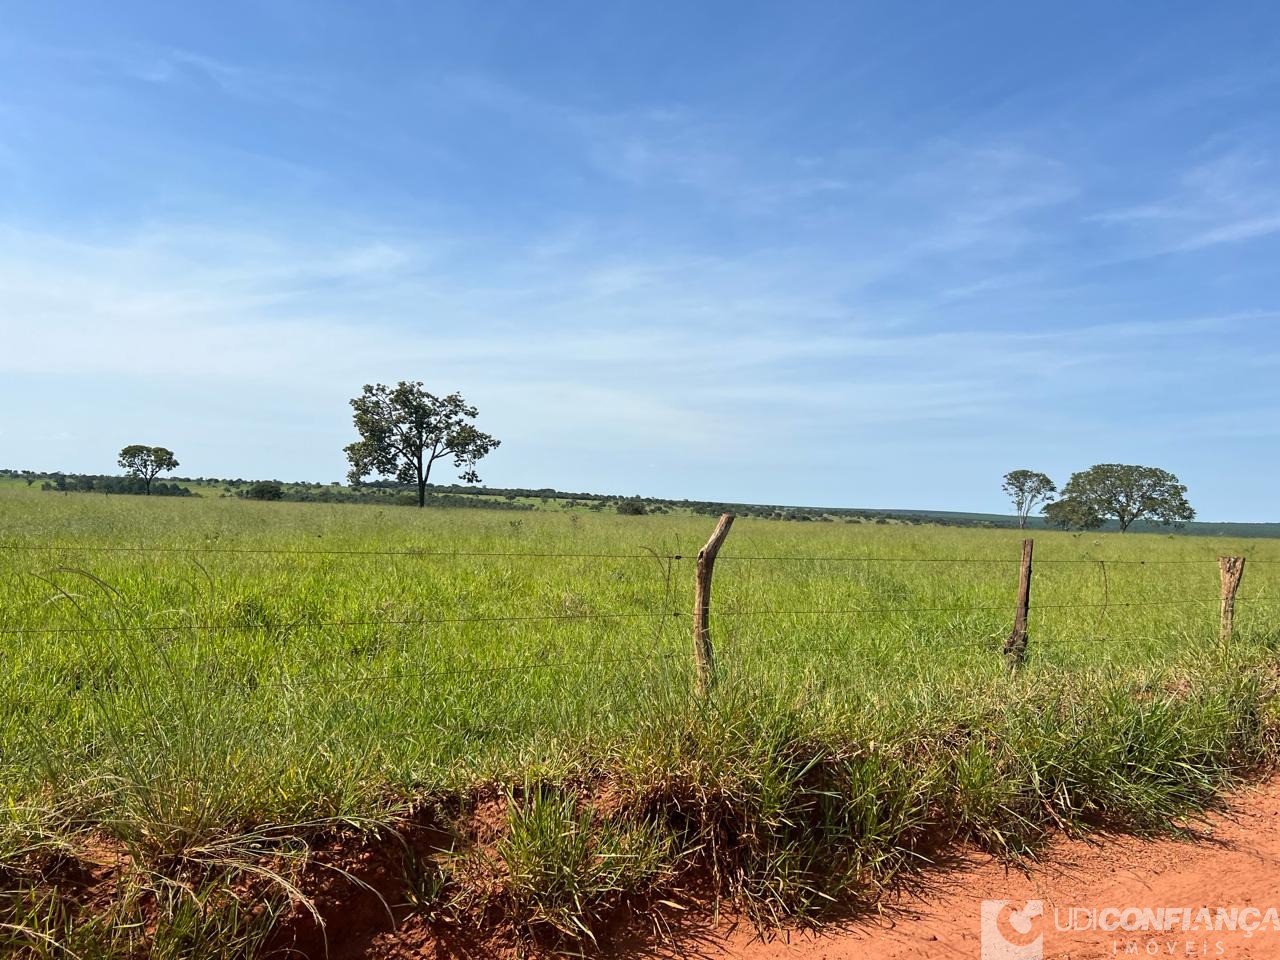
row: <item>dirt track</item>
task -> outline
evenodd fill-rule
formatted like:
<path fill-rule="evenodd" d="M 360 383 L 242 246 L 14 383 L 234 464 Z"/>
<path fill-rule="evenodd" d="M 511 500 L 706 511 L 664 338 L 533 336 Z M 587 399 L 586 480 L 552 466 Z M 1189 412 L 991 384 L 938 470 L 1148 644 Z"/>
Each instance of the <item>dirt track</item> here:
<path fill-rule="evenodd" d="M 860 921 L 821 937 L 792 937 L 790 942 L 762 943 L 743 930 L 703 941 L 675 954 L 723 960 L 899 960 L 916 957 L 981 960 L 981 902 L 987 899 L 1014 900 L 1018 909 L 1029 899 L 1044 900 L 1045 912 L 1020 938 L 1016 930 L 1010 936 L 1025 943 L 1027 952 L 1006 954 L 1009 959 L 1036 956 L 1034 938 L 1043 933 L 1042 957 L 1078 960 L 1118 956 L 1194 958 L 1280 958 L 1280 928 L 1267 921 L 1249 935 L 1244 931 L 1184 929 L 1178 924 L 1172 932 L 1082 930 L 1056 930 L 1057 925 L 1070 926 L 1068 908 L 1185 907 L 1259 908 L 1263 920 L 1269 907 L 1280 909 L 1280 780 L 1234 795 L 1228 816 L 1214 816 L 1195 842 L 1109 838 L 1097 843 L 1063 842 L 1056 844 L 1029 873 L 1009 871 L 986 858 L 974 858 L 927 879 L 922 887 L 900 897 L 883 918 Z"/>

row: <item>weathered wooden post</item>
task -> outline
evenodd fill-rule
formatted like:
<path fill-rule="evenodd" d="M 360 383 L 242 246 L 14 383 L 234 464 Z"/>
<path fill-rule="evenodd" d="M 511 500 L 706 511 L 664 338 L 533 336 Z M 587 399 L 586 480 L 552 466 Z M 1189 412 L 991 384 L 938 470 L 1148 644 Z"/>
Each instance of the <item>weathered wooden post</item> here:
<path fill-rule="evenodd" d="M 1012 631 L 1004 646 L 1004 651 L 1010 670 L 1014 669 L 1023 662 L 1028 642 L 1028 624 L 1032 575 L 1033 539 L 1023 539 L 1022 544 L 1022 551 L 1019 572 L 1019 581 L 1014 626 Z"/>
<path fill-rule="evenodd" d="M 1234 628 L 1234 618 L 1236 597 L 1243 575 L 1245 564 L 1245 557 L 1219 557 L 1221 585 L 1220 638 L 1222 643 L 1227 643 L 1231 640 Z"/>
<path fill-rule="evenodd" d="M 713 646 L 710 635 L 710 611 L 712 580 L 715 561 L 720 548 L 727 536 L 735 518 L 730 514 L 723 514 L 712 535 L 697 556 L 694 610 L 693 641 L 694 653 L 697 670 L 698 695 L 706 695 L 715 684 L 716 676 Z"/>

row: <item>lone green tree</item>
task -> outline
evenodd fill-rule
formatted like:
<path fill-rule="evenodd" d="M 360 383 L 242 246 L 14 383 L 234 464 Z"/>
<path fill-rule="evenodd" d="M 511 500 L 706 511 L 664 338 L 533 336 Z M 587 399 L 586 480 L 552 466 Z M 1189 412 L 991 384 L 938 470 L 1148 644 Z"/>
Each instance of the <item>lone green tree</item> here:
<path fill-rule="evenodd" d="M 1046 504 L 1056 492 L 1056 486 L 1048 476 L 1042 473 L 1025 469 L 1019 469 L 1007 473 L 1003 479 L 1002 489 L 1011 498 L 1017 515 L 1019 528 L 1025 528 L 1030 514 L 1039 506 Z"/>
<path fill-rule="evenodd" d="M 1155 467 L 1121 464 L 1099 464 L 1081 472 L 1074 473 L 1063 489 L 1061 499 L 1045 508 L 1045 516 L 1053 523 L 1064 528 L 1095 529 L 1112 519 L 1117 520 L 1121 532 L 1127 531 L 1136 520 L 1145 519 L 1165 525 L 1194 520 L 1196 513 L 1186 498 L 1187 488 L 1172 473 Z"/>
<path fill-rule="evenodd" d="M 126 470 L 128 474 L 142 480 L 145 494 L 150 495 L 152 482 L 159 473 L 170 471 L 178 467 L 179 463 L 172 451 L 163 447 L 134 444 L 125 447 L 119 452 L 118 465 Z"/>
<path fill-rule="evenodd" d="M 498 440 L 478 430 L 472 423 L 479 412 L 457 392 L 439 398 L 426 391 L 421 381 L 401 381 L 393 388 L 382 384 L 364 385 L 361 395 L 349 401 L 354 411 L 353 422 L 360 439 L 344 448 L 351 467 L 347 479 L 358 485 L 368 476 L 374 474 L 417 485 L 418 507 L 425 506 L 427 485 L 433 465 L 440 459 L 451 458 L 455 467 L 461 468 L 460 479 L 468 483 L 480 482 L 475 467 L 478 461 L 500 445 Z"/>

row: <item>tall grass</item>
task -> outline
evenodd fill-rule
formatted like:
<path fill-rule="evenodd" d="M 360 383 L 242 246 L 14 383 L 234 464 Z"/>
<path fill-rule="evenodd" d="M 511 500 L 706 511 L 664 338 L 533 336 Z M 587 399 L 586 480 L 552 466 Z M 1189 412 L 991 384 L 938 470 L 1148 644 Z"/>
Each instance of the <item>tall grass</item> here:
<path fill-rule="evenodd" d="M 529 785 L 512 803 L 503 841 L 486 855 L 502 866 L 502 899 L 525 924 L 591 940 L 593 918 L 640 888 L 678 885 L 699 872 L 766 922 L 819 915 L 835 901 L 866 898 L 958 837 L 1017 853 L 1051 829 L 1104 824 L 1151 830 L 1208 802 L 1223 785 L 1271 757 L 1280 562 L 1279 543 L 1138 535 L 1039 534 L 1028 665 L 1011 676 L 997 653 L 1011 623 L 1018 533 L 888 525 L 738 521 L 717 565 L 713 630 L 721 679 L 713 700 L 694 702 L 689 642 L 692 560 L 712 523 L 694 516 L 626 517 L 558 512 L 510 514 L 206 500 L 168 500 L 0 491 L 0 509 L 0 727 L 0 888 L 9 890 L 0 921 L 29 929 L 28 950 L 71 922 L 36 891 L 32 864 L 54 862 L 90 835 L 126 846 L 133 862 L 161 872 L 245 837 L 302 837 L 336 823 L 389 824 L 415 803 L 470 795 L 480 784 Z M 1233 645 L 1217 644 L 1217 555 L 1249 555 Z M 606 812 L 583 806 L 605 780 L 614 800 Z M 467 871 L 440 874 L 459 903 Z"/>

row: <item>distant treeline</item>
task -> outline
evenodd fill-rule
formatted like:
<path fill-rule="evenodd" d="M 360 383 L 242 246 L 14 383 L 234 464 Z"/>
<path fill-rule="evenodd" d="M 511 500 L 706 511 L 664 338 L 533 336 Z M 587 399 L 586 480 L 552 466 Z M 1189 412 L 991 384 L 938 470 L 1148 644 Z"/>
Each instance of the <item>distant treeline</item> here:
<path fill-rule="evenodd" d="M 416 490 L 410 486 L 390 484 L 363 485 L 358 487 L 302 483 L 288 484 L 278 481 L 258 481 L 238 489 L 232 484 L 244 481 L 230 481 L 224 493 L 246 499 L 325 503 L 377 503 L 391 505 L 418 506 Z M 429 488 L 426 505 L 445 508 L 479 508 L 509 510 L 533 510 L 533 504 L 483 498 L 475 495 L 477 491 L 463 488 L 463 492 L 456 493 Z M 209 483 L 221 483 L 221 481 L 203 481 Z"/>
<path fill-rule="evenodd" d="M 24 480 L 28 486 L 39 485 L 40 490 L 52 492 L 93 492 L 105 494 L 145 495 L 147 486 L 142 479 L 130 476 L 74 474 L 61 472 L 43 473 L 21 470 L 0 469 L 0 477 Z M 180 486 L 175 482 L 152 482 L 149 495 L 189 497 L 195 495 L 189 488 Z"/>
<path fill-rule="evenodd" d="M 902 524 L 1004 529 L 1017 528 L 1016 517 L 991 514 L 808 507 L 733 503 L 559 491 L 553 488 L 507 488 L 451 484 L 428 486 L 428 505 L 443 508 L 470 508 L 527 511 L 554 504 L 566 509 L 636 515 L 688 512 L 712 517 L 728 511 L 738 516 L 801 522 Z M 152 482 L 152 496 L 193 496 L 191 485 L 217 489 L 220 496 L 248 499 L 327 503 L 369 503 L 398 506 L 417 506 L 414 486 L 378 480 L 355 486 L 312 482 L 178 477 L 171 482 Z M 142 481 L 128 477 L 0 469 L 0 478 L 18 479 L 50 491 L 143 494 Z M 1280 524 L 1191 522 L 1175 532 L 1186 534 L 1247 537 L 1280 537 Z M 1170 534 L 1168 529 L 1138 521 L 1133 531 Z M 1044 529 L 1043 519 L 1032 517 L 1028 525 L 1034 529 Z M 1114 521 L 1100 529 L 1104 531 L 1116 529 Z"/>
<path fill-rule="evenodd" d="M 507 509 L 535 509 L 534 500 L 549 505 L 556 500 L 563 508 L 634 515 L 659 514 L 681 511 L 710 516 L 731 512 L 737 516 L 804 522 L 863 522 L 994 527 L 1015 527 L 1017 519 L 931 515 L 923 513 L 733 503 L 563 491 L 552 488 L 512 488 L 450 484 L 428 486 L 429 504 Z M 388 481 L 376 481 L 356 487 L 336 487 L 317 484 L 283 485 L 282 499 L 327 502 L 413 502 L 413 487 Z"/>
<path fill-rule="evenodd" d="M 360 503 L 376 502 L 383 504 L 417 506 L 417 500 L 408 487 L 391 483 L 378 483 L 352 487 L 340 487 L 309 482 L 251 481 L 240 478 L 233 479 L 174 477 L 170 482 L 152 481 L 150 496 L 198 496 L 187 484 L 221 488 L 219 495 L 247 499 L 303 502 Z M 130 476 L 77 474 L 57 471 L 46 473 L 28 470 L 0 469 L 0 477 L 24 481 L 28 485 L 49 492 L 146 495 L 145 483 L 141 479 Z M 429 505 L 445 507 L 533 510 L 533 504 L 477 498 L 475 489 L 456 486 L 442 492 L 432 492 Z"/>
<path fill-rule="evenodd" d="M 470 501 L 467 505 L 493 506 L 505 503 L 514 508 L 532 508 L 534 504 L 517 502 L 535 500 L 548 504 L 558 500 L 565 508 L 616 512 L 627 516 L 684 511 L 713 517 L 730 511 L 737 516 L 805 522 L 866 522 L 995 527 L 1016 527 L 1016 518 L 947 516 L 920 513 L 843 508 L 831 508 L 749 504 L 650 497 L 563 491 L 552 488 L 512 488 L 450 484 L 427 486 L 433 496 Z M 332 488 L 292 495 L 286 490 L 284 499 L 325 499 L 337 493 L 334 499 L 356 501 L 395 493 L 406 494 L 412 492 L 412 485 L 403 485 L 388 481 L 376 481 L 357 487 L 344 487 L 335 492 Z"/>
<path fill-rule="evenodd" d="M 712 517 L 731 511 L 737 516 L 805 522 L 867 522 L 997 527 L 1016 527 L 1015 518 L 974 518 L 939 516 L 917 513 L 835 508 L 818 508 L 772 505 L 737 504 L 717 501 L 704 501 L 561 491 L 554 488 L 512 488 L 451 484 L 428 486 L 430 502 L 448 506 L 479 506 L 491 508 L 534 509 L 534 504 L 520 501 L 536 500 L 548 504 L 558 500 L 566 509 L 581 509 L 599 512 L 612 510 L 624 515 L 661 514 L 679 510 Z M 392 497 L 398 502 L 410 502 L 413 486 L 386 481 L 375 481 L 356 487 L 333 488 L 320 485 L 300 485 L 296 491 L 285 486 L 283 499 L 354 502 Z"/>
<path fill-rule="evenodd" d="M 443 508 L 475 508 L 524 511 L 537 509 L 536 501 L 549 505 L 555 500 L 565 508 L 633 515 L 660 514 L 681 510 L 711 517 L 729 511 L 739 516 L 802 522 L 863 522 L 954 525 L 959 526 L 1013 526 L 1012 518 L 976 519 L 854 509 L 762 505 L 559 491 L 553 488 L 508 488 L 452 484 L 428 486 L 428 505 Z M 416 491 L 413 486 L 379 479 L 356 486 L 303 481 L 293 482 L 202 477 L 175 477 L 169 482 L 153 482 L 152 495 L 194 496 L 188 484 L 218 489 L 220 496 L 259 500 L 328 503 L 365 503 L 416 506 Z M 50 491 L 144 494 L 142 481 L 130 477 L 51 473 L 3 469 L 0 477 L 17 478 Z"/>

